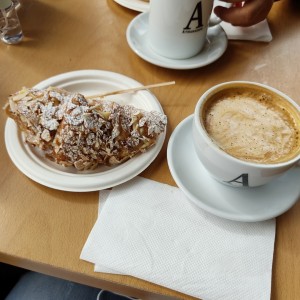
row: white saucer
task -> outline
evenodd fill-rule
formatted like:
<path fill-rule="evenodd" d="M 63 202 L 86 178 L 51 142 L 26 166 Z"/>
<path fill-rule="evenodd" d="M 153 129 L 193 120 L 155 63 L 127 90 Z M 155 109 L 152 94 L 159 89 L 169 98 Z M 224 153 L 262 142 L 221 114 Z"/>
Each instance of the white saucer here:
<path fill-rule="evenodd" d="M 122 6 L 136 11 L 143 12 L 148 11 L 149 9 L 149 1 L 137 0 L 113 0 L 117 3 Z"/>
<path fill-rule="evenodd" d="M 131 21 L 127 29 L 126 35 L 128 44 L 135 53 L 143 59 L 155 65 L 172 69 L 192 69 L 205 66 L 215 61 L 222 56 L 226 49 L 228 42 L 226 34 L 220 25 L 218 25 L 208 29 L 208 38 L 203 50 L 198 54 L 192 58 L 179 60 L 170 59 L 159 55 L 152 50 L 147 37 L 148 35 L 148 20 L 149 12 L 144 13 L 140 14 Z"/>
<path fill-rule="evenodd" d="M 296 203 L 300 196 L 300 167 L 297 166 L 290 170 L 283 176 L 271 183 L 257 188 L 235 188 L 224 185 L 211 178 L 198 159 L 195 152 L 192 137 L 192 126 L 193 114 L 180 123 L 175 129 L 170 138 L 168 145 L 167 155 L 169 167 L 172 175 L 178 186 L 189 199 L 199 207 L 211 213 L 220 217 L 236 221 L 253 222 L 267 220 L 278 216 L 286 211 Z"/>
<path fill-rule="evenodd" d="M 11 159 L 18 169 L 31 179 L 43 185 L 60 190 L 82 192 L 92 191 L 104 189 L 115 186 L 133 178 L 147 168 L 156 157 L 161 150 L 165 137 L 165 133 L 160 136 L 156 144 L 146 152 L 136 156 L 126 162 L 116 166 L 112 167 L 103 166 L 91 171 L 80 172 L 73 167 L 63 167 L 45 158 L 41 151 L 32 147 L 25 143 L 22 134 L 19 132 L 15 123 L 12 119 L 8 119 L 5 128 L 5 141 L 7 150 Z M 104 92 L 136 87 L 142 84 L 126 76 L 112 72 L 96 70 L 83 70 L 66 73 L 52 77 L 36 85 L 35 88 L 42 89 L 51 86 L 63 88 L 71 92 L 79 92 L 87 96 L 90 95 Z M 106 99 L 112 99 L 121 104 L 129 104 L 148 111 L 153 110 L 163 112 L 162 108 L 156 97 L 149 91 L 144 90 L 135 93 L 110 96 Z"/>

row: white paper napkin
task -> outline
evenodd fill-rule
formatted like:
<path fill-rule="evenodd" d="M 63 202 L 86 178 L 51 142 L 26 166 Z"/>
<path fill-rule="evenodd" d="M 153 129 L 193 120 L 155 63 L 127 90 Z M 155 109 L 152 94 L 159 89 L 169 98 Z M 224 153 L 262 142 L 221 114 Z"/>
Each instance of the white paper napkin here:
<path fill-rule="evenodd" d="M 81 258 L 95 264 L 101 270 L 105 269 L 119 273 L 134 276 L 181 292 L 196 297 L 204 299 L 239 299 L 270 299 L 272 264 L 275 234 L 275 220 L 255 223 L 244 223 L 230 221 L 216 217 L 201 210 L 192 205 L 178 188 L 173 187 L 146 179 L 137 177 L 130 181 L 112 189 L 100 213 L 99 217 L 86 242 L 81 254 Z"/>
<path fill-rule="evenodd" d="M 249 27 L 245 27 L 233 26 L 230 24 L 225 22 L 221 22 L 221 25 L 225 32 L 229 40 L 247 40 L 251 41 L 268 42 L 272 41 L 272 36 L 267 20 L 265 20 L 255 25 Z"/>

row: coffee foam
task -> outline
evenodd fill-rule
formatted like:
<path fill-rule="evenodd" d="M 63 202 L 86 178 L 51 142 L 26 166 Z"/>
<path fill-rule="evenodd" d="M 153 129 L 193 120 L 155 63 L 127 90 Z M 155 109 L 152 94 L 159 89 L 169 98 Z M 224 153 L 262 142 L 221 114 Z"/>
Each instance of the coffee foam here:
<path fill-rule="evenodd" d="M 263 90 L 259 90 L 248 88 L 231 88 L 231 89 L 221 92 L 213 96 L 204 109 L 203 117 L 205 129 L 214 142 L 224 151 L 237 158 L 247 161 L 258 163 L 277 163 L 286 161 L 298 154 L 300 150 L 299 130 L 300 126 L 299 114 L 294 107 L 277 95 L 269 93 Z"/>

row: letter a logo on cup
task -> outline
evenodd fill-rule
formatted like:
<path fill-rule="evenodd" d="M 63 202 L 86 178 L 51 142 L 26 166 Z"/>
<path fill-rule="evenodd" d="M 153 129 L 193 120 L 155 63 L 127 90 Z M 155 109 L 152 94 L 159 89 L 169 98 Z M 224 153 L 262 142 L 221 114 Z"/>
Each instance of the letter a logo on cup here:
<path fill-rule="evenodd" d="M 200 1 L 196 6 L 190 19 L 189 20 L 187 25 L 183 29 L 183 33 L 191 33 L 199 31 L 203 28 L 202 15 L 202 2 Z M 196 23 L 196 26 L 192 27 L 191 26 Z"/>
<path fill-rule="evenodd" d="M 225 181 L 223 182 L 233 186 L 243 186 L 247 187 L 249 186 L 248 181 L 248 174 L 241 174 L 241 175 L 237 177 L 232 180 L 228 181 Z"/>

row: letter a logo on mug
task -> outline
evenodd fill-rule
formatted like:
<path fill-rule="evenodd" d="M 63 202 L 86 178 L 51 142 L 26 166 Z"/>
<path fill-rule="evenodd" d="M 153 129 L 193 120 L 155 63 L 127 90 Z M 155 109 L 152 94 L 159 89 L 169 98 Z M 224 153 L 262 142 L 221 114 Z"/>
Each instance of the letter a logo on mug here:
<path fill-rule="evenodd" d="M 199 31 L 203 28 L 202 15 L 202 1 L 198 2 L 189 21 L 187 25 L 183 30 L 183 33 L 191 33 Z M 195 23 L 195 21 L 197 26 L 191 28 L 191 26 Z"/>
<path fill-rule="evenodd" d="M 202 50 L 206 41 L 207 33 L 208 28 L 213 6 L 213 0 L 150 0 L 149 23 L 149 33 L 148 37 L 151 48 L 158 54 L 165 57 L 173 59 L 186 59 L 194 56 Z"/>

